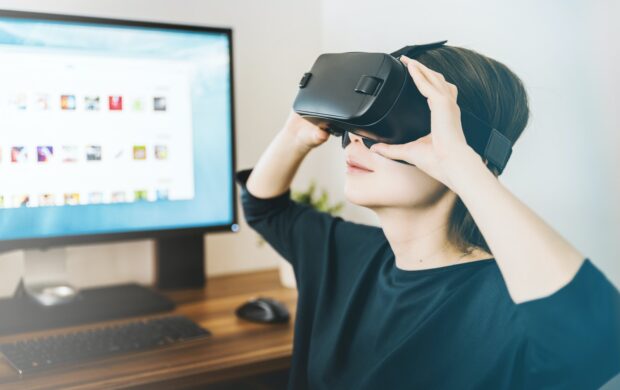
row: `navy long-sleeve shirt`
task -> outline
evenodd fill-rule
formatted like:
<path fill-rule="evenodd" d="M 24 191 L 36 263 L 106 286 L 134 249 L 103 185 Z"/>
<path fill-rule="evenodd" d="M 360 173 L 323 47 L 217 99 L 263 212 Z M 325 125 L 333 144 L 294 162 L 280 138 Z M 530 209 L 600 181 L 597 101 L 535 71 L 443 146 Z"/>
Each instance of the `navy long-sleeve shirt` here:
<path fill-rule="evenodd" d="M 236 172 L 236 181 L 240 185 L 243 210 L 247 223 L 293 266 L 298 290 L 298 298 L 289 389 L 597 389 L 620 371 L 620 293 L 590 260 L 586 259 L 573 279 L 558 291 L 546 297 L 517 304 L 511 298 L 494 258 L 423 270 L 404 270 L 396 267 L 394 254 L 381 228 L 347 221 L 290 199 L 290 190 L 272 198 L 257 198 L 244 187 L 251 169 Z"/>

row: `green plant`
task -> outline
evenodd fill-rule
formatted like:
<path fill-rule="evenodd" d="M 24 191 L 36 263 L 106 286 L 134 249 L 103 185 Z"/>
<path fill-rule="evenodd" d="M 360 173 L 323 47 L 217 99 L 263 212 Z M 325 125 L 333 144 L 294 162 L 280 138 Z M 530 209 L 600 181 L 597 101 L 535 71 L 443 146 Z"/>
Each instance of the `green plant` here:
<path fill-rule="evenodd" d="M 307 190 L 303 191 L 291 190 L 291 199 L 302 204 L 307 204 L 319 211 L 328 213 L 332 215 L 338 215 L 341 211 L 345 204 L 345 202 L 338 202 L 332 205 L 329 204 L 329 195 L 326 189 L 321 189 L 321 195 L 315 198 L 314 194 L 316 190 L 316 180 L 312 180 Z M 262 246 L 265 242 L 263 238 L 259 236 L 258 244 Z"/>

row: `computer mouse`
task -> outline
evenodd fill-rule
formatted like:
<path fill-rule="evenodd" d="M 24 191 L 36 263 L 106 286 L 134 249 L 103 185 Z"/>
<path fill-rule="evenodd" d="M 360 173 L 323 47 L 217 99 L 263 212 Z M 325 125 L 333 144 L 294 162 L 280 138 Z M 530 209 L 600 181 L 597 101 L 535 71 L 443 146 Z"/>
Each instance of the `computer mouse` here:
<path fill-rule="evenodd" d="M 238 317 L 249 321 L 265 323 L 276 323 L 287 322 L 290 316 L 287 308 L 285 304 L 274 299 L 266 297 L 256 297 L 247 301 L 238 307 L 235 312 Z"/>

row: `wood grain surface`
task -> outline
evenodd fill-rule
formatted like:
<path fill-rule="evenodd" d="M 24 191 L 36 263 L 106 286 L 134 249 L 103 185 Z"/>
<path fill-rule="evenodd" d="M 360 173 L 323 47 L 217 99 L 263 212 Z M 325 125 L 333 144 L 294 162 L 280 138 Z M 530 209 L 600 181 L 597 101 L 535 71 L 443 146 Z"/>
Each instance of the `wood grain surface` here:
<path fill-rule="evenodd" d="M 0 355 L 0 389 L 110 389 L 121 388 L 168 389 L 193 388 L 237 378 L 285 369 L 290 365 L 297 294 L 296 290 L 280 286 L 277 270 L 263 271 L 214 277 L 209 277 L 205 289 L 181 290 L 164 293 L 178 304 L 176 310 L 165 315 L 180 314 L 187 316 L 212 332 L 212 336 L 202 339 L 182 342 L 146 351 L 122 354 L 20 376 Z M 285 302 L 291 313 L 291 321 L 285 324 L 265 324 L 248 322 L 236 317 L 233 311 L 248 299 L 258 296 L 267 296 Z M 0 337 L 0 343 L 10 340 L 26 339 L 43 335 L 65 333 L 71 330 L 93 328 L 108 324 L 125 322 L 132 319 L 127 319 L 40 332 L 25 333 L 15 336 Z"/>

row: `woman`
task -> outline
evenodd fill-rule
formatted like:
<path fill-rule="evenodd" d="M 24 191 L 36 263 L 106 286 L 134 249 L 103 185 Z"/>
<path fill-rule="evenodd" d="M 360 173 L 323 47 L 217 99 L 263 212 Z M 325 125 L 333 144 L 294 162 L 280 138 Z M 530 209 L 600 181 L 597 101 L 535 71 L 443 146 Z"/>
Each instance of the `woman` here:
<path fill-rule="evenodd" d="M 466 108 L 516 142 L 528 121 L 527 97 L 521 81 L 505 65 L 468 49 L 445 46 L 420 54 L 418 61 L 401 57 L 418 89 L 427 99 L 431 112 L 431 134 L 403 145 L 372 144 L 358 135 L 345 133 L 344 143 L 348 166 L 344 191 L 349 201 L 373 210 L 380 219 L 380 227 L 349 222 L 291 200 L 289 186 L 304 156 L 327 140 L 330 134 L 293 113 L 253 169 L 237 171 L 246 222 L 269 242 L 294 268 L 299 292 L 289 389 L 481 389 L 598 388 L 620 371 L 620 294 L 607 278 L 583 255 L 505 188 L 466 142 L 460 122 L 460 107 Z M 394 161 L 403 160 L 415 166 Z"/>

